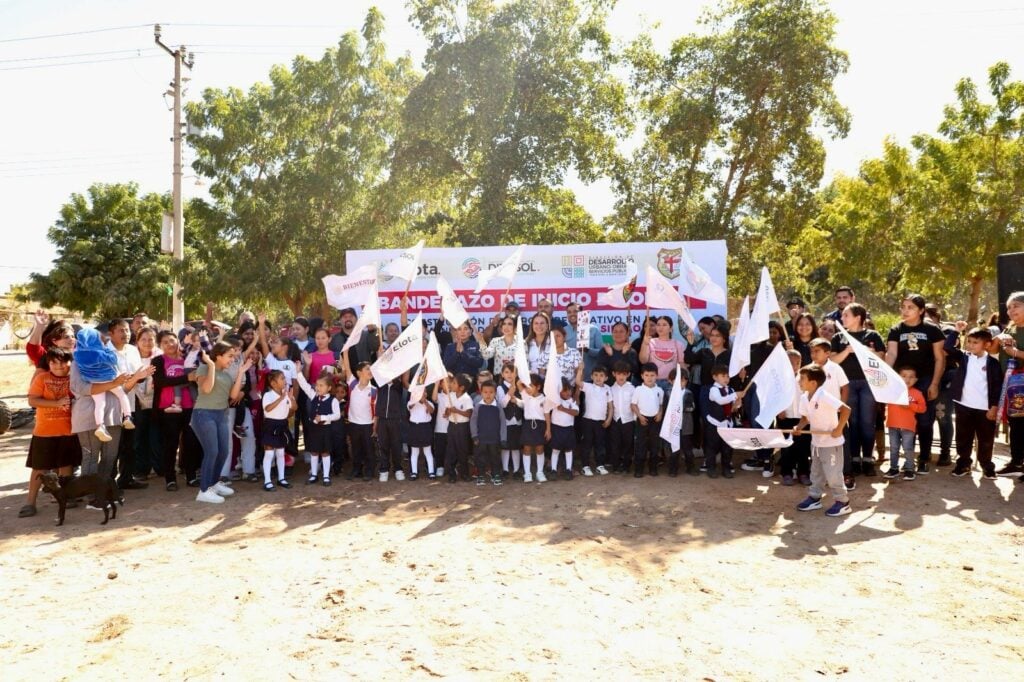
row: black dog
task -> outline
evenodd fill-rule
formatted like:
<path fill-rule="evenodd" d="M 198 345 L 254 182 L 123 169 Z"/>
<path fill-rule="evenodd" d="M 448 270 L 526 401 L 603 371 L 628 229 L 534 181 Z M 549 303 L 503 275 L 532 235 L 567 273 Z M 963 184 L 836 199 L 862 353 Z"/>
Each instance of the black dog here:
<path fill-rule="evenodd" d="M 116 519 L 117 503 L 124 505 L 124 498 L 111 478 L 94 475 L 87 475 L 71 478 L 63 478 L 52 472 L 39 475 L 43 490 L 53 495 L 59 505 L 58 526 L 63 525 L 69 500 L 74 500 L 89 495 L 93 496 L 97 504 L 102 504 L 104 513 L 104 519 L 101 525 L 106 525 L 110 517 Z"/>

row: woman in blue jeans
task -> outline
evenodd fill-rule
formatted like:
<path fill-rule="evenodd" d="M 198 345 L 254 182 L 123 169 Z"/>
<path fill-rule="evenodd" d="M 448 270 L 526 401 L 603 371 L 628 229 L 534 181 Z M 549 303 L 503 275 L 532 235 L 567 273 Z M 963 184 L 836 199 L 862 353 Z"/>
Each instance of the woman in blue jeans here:
<path fill-rule="evenodd" d="M 840 365 L 849 379 L 847 403 L 851 409 L 849 421 L 849 466 L 844 466 L 844 475 L 854 474 L 875 475 L 874 459 L 872 454 L 876 419 L 876 401 L 862 368 L 845 336 L 837 333 L 831 340 L 832 361 Z M 850 335 L 883 361 L 886 347 L 883 339 L 876 331 L 866 328 L 867 310 L 859 303 L 851 303 L 841 312 L 841 323 Z"/>
<path fill-rule="evenodd" d="M 250 360 L 245 360 L 234 380 L 227 370 L 232 364 L 238 352 L 231 344 L 222 341 L 215 343 L 209 355 L 202 353 L 203 364 L 189 377 L 198 383 L 198 395 L 193 408 L 190 425 L 202 446 L 203 456 L 200 474 L 200 491 L 195 499 L 200 502 L 221 503 L 234 492 L 227 484 L 219 481 L 219 474 L 231 451 L 230 432 L 228 426 L 229 402 L 238 399 L 242 392 L 242 381 L 251 364 Z"/>

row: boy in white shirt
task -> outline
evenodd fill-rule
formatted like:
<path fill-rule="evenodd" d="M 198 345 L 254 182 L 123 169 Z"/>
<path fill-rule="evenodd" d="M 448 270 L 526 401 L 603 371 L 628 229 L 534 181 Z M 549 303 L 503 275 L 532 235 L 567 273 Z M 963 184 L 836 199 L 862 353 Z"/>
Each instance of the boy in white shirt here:
<path fill-rule="evenodd" d="M 565 466 L 563 475 L 565 480 L 572 480 L 573 454 L 575 447 L 575 419 L 579 414 L 579 406 L 573 398 L 573 391 L 570 382 L 563 377 L 561 381 L 560 399 L 558 404 L 554 405 L 551 411 L 551 437 L 549 443 L 551 447 L 551 471 L 553 476 L 557 475 L 560 454 L 564 452 L 564 460 Z"/>
<path fill-rule="evenodd" d="M 470 423 L 474 406 L 473 399 L 469 392 L 473 385 L 472 379 L 467 374 L 460 374 L 455 377 L 454 386 L 454 393 L 449 395 L 449 405 L 446 410 L 448 421 L 448 439 L 445 466 L 450 484 L 457 481 L 457 474 L 461 476 L 463 481 L 470 481 L 469 466 L 469 457 L 472 446 L 471 442 Z"/>
<path fill-rule="evenodd" d="M 798 436 L 809 424 L 812 437 L 811 480 L 808 497 L 796 506 L 799 511 L 810 511 L 822 508 L 821 499 L 827 489 L 831 491 L 835 501 L 826 512 L 826 516 L 837 517 L 852 513 L 842 471 L 844 438 L 842 434 L 850 415 L 850 408 L 824 388 L 826 377 L 824 369 L 813 363 L 800 369 L 800 386 L 804 394 L 801 400 L 800 421 L 793 430 L 793 435 Z"/>
<path fill-rule="evenodd" d="M 849 388 L 849 381 L 845 372 L 839 364 L 831 360 L 831 342 L 818 338 L 811 341 L 809 346 L 812 363 L 819 365 L 825 373 L 826 377 L 824 389 L 845 404 L 848 400 Z M 854 468 L 853 454 L 850 450 L 848 441 L 844 440 L 844 462 L 843 469 L 845 485 L 849 491 L 855 490 L 856 486 L 855 473 L 859 473 L 863 470 L 859 463 Z M 875 475 L 873 462 L 870 466 L 870 475 Z"/>
<path fill-rule="evenodd" d="M 620 359 L 614 366 L 612 372 L 615 382 L 610 388 L 612 408 L 611 420 L 608 430 L 608 442 L 609 456 L 613 473 L 627 473 L 631 467 L 634 442 L 635 415 L 632 410 L 632 398 L 636 388 L 629 382 L 630 372 L 629 365 Z"/>
<path fill-rule="evenodd" d="M 656 385 L 658 368 L 652 363 L 647 363 L 641 366 L 641 378 L 643 382 L 634 392 L 631 402 L 631 408 L 638 421 L 634 468 L 634 478 L 642 478 L 645 460 L 647 461 L 650 475 L 657 476 L 658 457 L 660 446 L 660 424 L 663 414 L 662 408 L 664 392 Z"/>
<path fill-rule="evenodd" d="M 716 461 L 716 456 L 720 455 L 722 475 L 727 479 L 735 476 L 732 462 L 733 449 L 722 440 L 718 433 L 718 428 L 727 428 L 732 426 L 732 411 L 740 404 L 741 398 L 729 385 L 729 370 L 727 365 L 714 365 L 711 372 L 713 382 L 708 395 L 708 413 L 705 418 L 708 424 L 704 439 L 704 462 L 709 478 L 717 478 L 718 472 Z"/>
<path fill-rule="evenodd" d="M 603 366 L 596 364 L 591 373 L 592 383 L 583 382 L 583 364 L 577 369 L 576 394 L 577 400 L 583 394 L 585 405 L 581 422 L 582 432 L 580 460 L 583 476 L 594 476 L 592 465 L 596 464 L 597 474 L 604 475 L 609 474 L 606 464 L 606 432 L 611 422 L 613 413 L 612 393 L 610 387 L 606 386 L 607 372 Z"/>

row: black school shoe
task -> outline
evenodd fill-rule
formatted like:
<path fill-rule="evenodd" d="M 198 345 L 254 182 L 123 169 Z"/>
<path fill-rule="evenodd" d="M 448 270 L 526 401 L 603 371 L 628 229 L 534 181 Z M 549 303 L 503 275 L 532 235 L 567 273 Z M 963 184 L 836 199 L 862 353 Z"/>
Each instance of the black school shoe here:
<path fill-rule="evenodd" d="M 727 467 L 723 468 L 722 475 L 725 478 L 730 479 L 734 478 L 735 474 L 733 467 Z"/>

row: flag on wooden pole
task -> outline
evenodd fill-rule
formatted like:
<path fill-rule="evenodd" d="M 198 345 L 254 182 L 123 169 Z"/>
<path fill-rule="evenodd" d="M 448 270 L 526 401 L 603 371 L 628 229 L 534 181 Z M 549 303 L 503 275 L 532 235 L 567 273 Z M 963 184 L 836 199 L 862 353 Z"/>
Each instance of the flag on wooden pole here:
<path fill-rule="evenodd" d="M 723 287 L 714 282 L 705 270 L 695 263 L 684 248 L 682 248 L 681 274 L 679 291 L 681 295 L 686 295 L 709 302 L 723 305 L 727 303 L 725 291 Z"/>
<path fill-rule="evenodd" d="M 857 340 L 842 326 L 840 322 L 836 321 L 837 330 L 845 336 L 852 349 L 868 383 L 870 389 L 877 402 L 904 405 L 909 404 L 909 394 L 907 386 L 897 372 L 869 349 Z"/>
<path fill-rule="evenodd" d="M 646 304 L 648 308 L 657 308 L 674 310 L 691 329 L 697 329 L 697 324 L 685 301 L 670 282 L 654 268 L 648 265 L 646 271 Z"/>
<path fill-rule="evenodd" d="M 441 311 L 444 318 L 450 323 L 453 330 L 459 327 L 470 319 L 461 302 L 448 282 L 443 276 L 437 276 L 437 290 L 441 298 Z"/>
<path fill-rule="evenodd" d="M 439 344 L 433 331 L 428 340 L 419 369 L 410 387 L 410 396 L 413 401 L 418 401 L 428 386 L 437 382 L 446 377 L 447 373 L 442 361 Z"/>
<path fill-rule="evenodd" d="M 414 366 L 423 359 L 423 332 L 422 315 L 420 314 L 380 356 L 376 362 L 370 367 L 378 386 L 383 386 Z"/>
<path fill-rule="evenodd" d="M 760 426 L 767 429 L 779 413 L 791 406 L 796 395 L 796 387 L 791 362 L 781 341 L 774 348 L 753 378 L 759 403 L 759 413 L 755 420 Z"/>
<path fill-rule="evenodd" d="M 668 403 L 659 434 L 661 438 L 670 444 L 672 453 L 678 452 L 680 448 L 680 435 L 683 418 L 683 393 L 679 373 L 677 369 Z"/>
<path fill-rule="evenodd" d="M 605 305 L 615 308 L 628 308 L 633 293 L 636 287 L 637 276 L 638 272 L 636 264 L 632 259 L 627 261 L 627 273 L 626 280 L 619 284 L 614 285 L 608 288 L 607 292 L 602 292 L 598 294 L 597 302 L 601 305 Z"/>
<path fill-rule="evenodd" d="M 750 344 L 746 339 L 747 329 L 750 324 L 749 295 L 743 301 L 735 335 L 731 348 L 729 370 L 730 377 L 738 375 L 741 369 L 750 365 Z"/>
<path fill-rule="evenodd" d="M 531 382 L 531 376 L 522 326 L 518 317 L 515 321 L 516 337 L 514 355 L 514 361 L 518 378 L 524 385 L 529 386 Z"/>
<path fill-rule="evenodd" d="M 510 286 L 518 270 L 524 250 L 524 246 L 520 245 L 517 249 L 496 268 L 489 270 L 483 270 L 478 274 L 477 283 L 474 293 L 478 293 L 489 286 L 490 282 L 494 279 L 502 278 L 507 280 Z"/>
<path fill-rule="evenodd" d="M 332 306 L 340 309 L 362 304 L 366 297 L 371 286 L 376 286 L 378 275 L 376 266 L 372 264 L 367 264 L 346 275 L 328 275 L 322 278 L 328 303 Z"/>
<path fill-rule="evenodd" d="M 557 353 L 553 342 L 549 346 L 549 354 L 543 390 L 546 400 L 546 404 L 551 407 L 557 406 L 561 400 L 560 394 L 562 385 L 562 376 L 557 363 Z"/>
<path fill-rule="evenodd" d="M 367 330 L 369 326 L 381 327 L 381 318 L 378 289 L 375 281 L 370 287 L 368 296 L 366 300 L 363 304 L 362 310 L 351 332 L 342 349 L 343 352 L 358 343 L 363 332 Z"/>
<path fill-rule="evenodd" d="M 786 436 L 785 432 L 781 430 L 744 428 L 728 428 L 718 427 L 718 436 L 728 445 L 734 448 L 746 450 L 751 450 L 788 447 L 793 444 L 792 440 Z"/>
<path fill-rule="evenodd" d="M 763 266 L 758 291 L 750 318 L 750 323 L 746 340 L 751 344 L 769 339 L 769 319 L 771 314 L 780 311 L 777 295 L 767 267 Z"/>
<path fill-rule="evenodd" d="M 396 257 L 387 265 L 381 269 L 381 273 L 404 280 L 411 285 L 412 281 L 416 278 L 418 272 L 422 251 L 426 240 L 420 240 L 416 245 L 404 251 Z"/>

